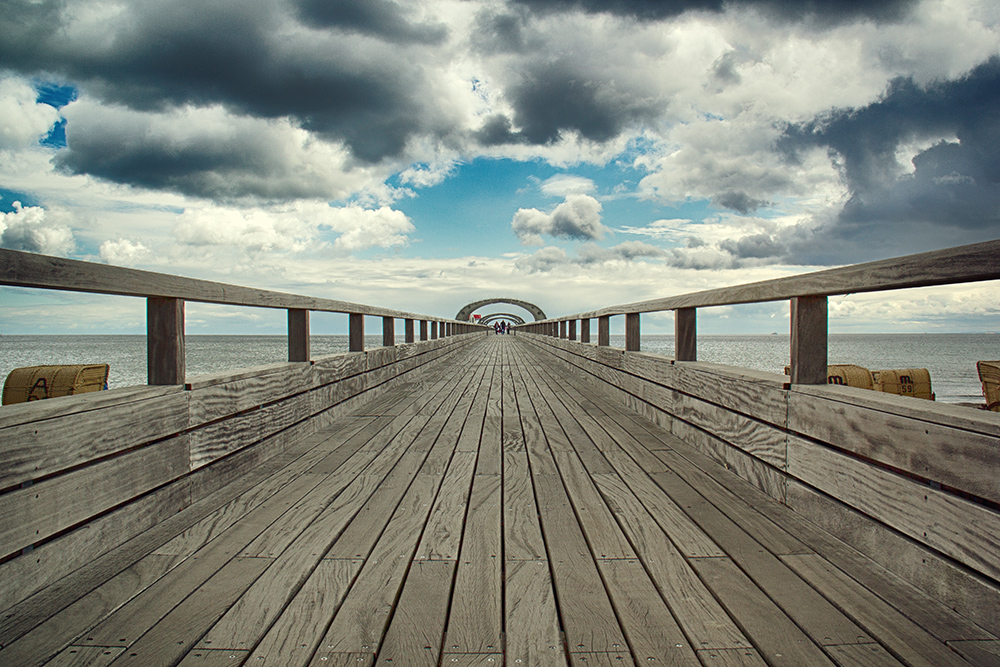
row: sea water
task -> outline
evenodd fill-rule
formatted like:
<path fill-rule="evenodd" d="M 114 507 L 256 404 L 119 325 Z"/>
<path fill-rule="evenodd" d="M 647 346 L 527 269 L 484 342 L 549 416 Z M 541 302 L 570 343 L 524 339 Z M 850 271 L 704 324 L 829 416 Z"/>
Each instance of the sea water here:
<path fill-rule="evenodd" d="M 928 368 L 938 401 L 983 403 L 982 392 L 976 369 L 976 360 L 1000 360 L 1000 334 L 830 334 L 828 347 L 830 363 L 853 363 L 873 370 L 915 368 Z M 146 339 L 141 335 L 0 335 L 0 378 L 5 378 L 13 368 L 36 365 L 100 363 L 110 363 L 109 388 L 144 384 L 146 380 Z M 187 377 L 250 368 L 287 360 L 287 344 L 285 336 L 190 335 L 185 338 Z M 787 335 L 699 335 L 697 342 L 698 360 L 781 374 L 789 361 L 789 339 Z M 348 351 L 347 335 L 311 336 L 311 354 L 313 358 Z M 648 335 L 641 338 L 641 351 L 673 356 L 673 335 Z M 381 335 L 366 336 L 366 348 L 381 346 Z M 611 336 L 612 347 L 624 347 L 624 336 Z"/>

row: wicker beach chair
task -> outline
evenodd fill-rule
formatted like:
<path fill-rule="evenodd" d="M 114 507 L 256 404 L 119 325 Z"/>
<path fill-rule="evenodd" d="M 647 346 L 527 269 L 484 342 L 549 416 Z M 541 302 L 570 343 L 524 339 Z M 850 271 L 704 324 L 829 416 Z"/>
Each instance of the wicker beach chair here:
<path fill-rule="evenodd" d="M 993 411 L 1000 412 L 1000 361 L 977 361 L 977 367 L 982 386 L 983 393 L 986 401 L 986 409 Z"/>
<path fill-rule="evenodd" d="M 14 369 L 5 380 L 2 397 L 2 404 L 6 405 L 101 390 L 106 389 L 109 370 L 109 364 L 92 364 L 88 365 L 54 365 L 25 367 Z"/>

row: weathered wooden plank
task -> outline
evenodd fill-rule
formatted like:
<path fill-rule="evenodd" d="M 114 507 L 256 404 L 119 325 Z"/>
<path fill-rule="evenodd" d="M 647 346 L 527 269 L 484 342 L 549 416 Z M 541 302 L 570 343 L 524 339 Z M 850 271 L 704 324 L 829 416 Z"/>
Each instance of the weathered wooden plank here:
<path fill-rule="evenodd" d="M 815 272 L 806 274 L 646 301 L 606 307 L 595 311 L 570 315 L 574 317 L 601 317 L 632 312 L 650 312 L 688 308 L 782 300 L 801 295 L 833 295 L 888 290 L 1000 278 L 996 257 L 1000 252 L 1000 240 L 968 245 Z"/>
<path fill-rule="evenodd" d="M 491 653 L 501 648 L 503 631 L 502 582 L 503 556 L 501 530 L 501 480 L 499 475 L 476 475 L 472 486 L 464 536 L 461 549 L 446 636 L 445 651 L 459 653 Z"/>
<path fill-rule="evenodd" d="M 541 667 L 565 667 L 567 660 L 564 652 L 550 569 L 546 560 L 531 561 L 510 561 L 506 562 L 505 587 L 508 592 L 505 597 L 506 657 L 507 664 L 537 665 Z"/>
<path fill-rule="evenodd" d="M 445 653 L 443 664 L 449 667 L 499 667 L 504 664 L 504 654 L 499 653 L 487 654 L 467 654 Z"/>
<path fill-rule="evenodd" d="M 700 501 L 702 497 L 686 484 L 673 484 L 668 487 L 674 495 L 675 500 L 745 573 L 759 587 L 818 644 L 842 644 L 865 643 L 872 641 L 866 633 L 790 570 L 774 555 L 762 548 L 761 544 L 712 504 Z M 665 474 L 659 473 L 654 478 Z"/>
<path fill-rule="evenodd" d="M 451 583 L 455 570 L 455 561 L 424 561 L 413 562 L 407 575 L 401 595 L 377 657 L 378 662 L 419 667 L 438 667 Z"/>
<path fill-rule="evenodd" d="M 67 475 L 58 476 L 6 494 L 0 507 L 0 542 L 3 546 L 3 555 L 7 556 L 147 492 L 188 472 L 187 436 L 181 436 L 99 462 Z"/>
<path fill-rule="evenodd" d="M 188 427 L 188 403 L 186 392 L 172 391 L 165 393 L 158 392 L 148 397 L 143 395 L 122 397 L 132 399 L 86 411 L 77 411 L 61 416 L 45 417 L 41 410 L 38 419 L 0 429 L 0 459 L 5 463 L 0 470 L 0 488 L 11 487 L 135 447 L 151 441 L 175 435 Z M 49 400 L 23 404 L 31 406 L 58 401 Z"/>
<path fill-rule="evenodd" d="M 840 645 L 823 647 L 829 656 L 839 665 L 843 667 L 903 667 L 903 663 L 898 661 L 879 644 L 870 643 L 870 644 Z"/>
<path fill-rule="evenodd" d="M 830 387 L 831 400 L 795 391 L 789 392 L 789 428 L 807 437 L 829 443 L 867 458 L 995 502 L 1000 502 L 1000 492 L 994 472 L 1000 465 L 1000 434 L 970 431 L 986 419 L 975 419 L 975 410 L 962 428 L 937 423 L 937 406 L 932 404 L 920 412 L 910 407 L 911 415 L 894 414 L 894 404 L 902 402 L 906 397 L 882 395 L 877 403 L 870 397 L 864 397 L 866 405 L 855 405 L 847 391 Z"/>
<path fill-rule="evenodd" d="M 415 551 L 421 530 L 428 516 L 433 499 L 441 482 L 441 477 L 421 474 L 416 477 L 390 518 L 385 530 L 373 548 L 349 593 L 324 636 L 319 656 L 335 653 L 352 653 L 377 651 L 408 565 Z"/>
<path fill-rule="evenodd" d="M 94 660 L 97 665 L 101 659 L 109 662 L 121 651 L 109 649 L 109 658 L 92 647 L 73 646 L 65 651 L 61 651 L 85 629 L 93 625 L 175 566 L 178 558 L 167 556 L 151 555 L 139 561 L 100 586 L 42 622 L 29 632 L 12 641 L 5 639 L 0 650 L 0 664 L 11 665 L 31 665 L 59 652 L 61 663 L 72 664 L 74 659 L 83 664 L 89 664 L 85 660 Z"/>
<path fill-rule="evenodd" d="M 212 623 L 220 617 L 225 611 L 266 567 L 271 564 L 269 559 L 253 559 L 236 558 L 225 565 L 214 575 L 197 588 L 160 621 L 128 646 L 128 650 L 121 659 L 132 659 L 145 665 L 166 667 L 177 663 Z"/>
<path fill-rule="evenodd" d="M 786 555 L 781 559 L 847 614 L 853 618 L 909 665 L 913 667 L 930 667 L 947 664 L 955 660 L 954 652 L 902 613 L 818 555 Z"/>
<path fill-rule="evenodd" d="M 697 667 L 699 663 L 686 638 L 638 560 L 597 560 L 598 566 L 603 576 L 627 638 L 632 655 L 639 664 L 649 663 Z"/>
<path fill-rule="evenodd" d="M 622 533 L 606 503 L 598 491 L 583 464 L 574 452 L 557 452 L 556 459 L 562 479 L 571 502 L 595 558 L 599 559 L 618 558 L 636 558 L 633 550 Z"/>
<path fill-rule="evenodd" d="M 72 646 L 45 664 L 51 667 L 105 667 L 110 664 L 123 653 L 126 649 L 122 647 L 100 647 Z M 9 663 L 13 664 L 30 664 L 26 663 Z"/>
<path fill-rule="evenodd" d="M 454 560 L 458 558 L 463 528 L 476 461 L 476 453 L 459 451 L 454 454 L 444 479 L 416 553 L 416 560 Z"/>
<path fill-rule="evenodd" d="M 744 480 L 714 465 L 704 456 L 685 446 L 680 451 L 700 468 L 693 465 L 677 468 L 692 485 L 701 490 L 699 479 L 730 491 L 737 500 L 734 504 L 744 503 L 755 512 L 771 521 L 783 531 L 794 531 L 797 543 L 812 549 L 833 560 L 864 586 L 890 602 L 896 609 L 905 609 L 912 619 L 940 639 L 986 639 L 985 631 L 936 600 L 932 599 L 915 587 L 851 548 L 784 504 L 777 503 Z M 804 553 L 798 549 L 779 548 L 769 537 L 766 542 L 761 536 L 770 533 L 754 529 L 755 537 L 776 554 Z M 937 577 L 937 570 L 927 575 L 941 582 L 941 586 L 947 589 L 962 588 L 967 582 L 952 581 L 946 576 Z M 727 515 L 738 518 L 741 525 L 755 526 L 756 522 L 748 520 L 743 514 L 735 513 L 727 507 Z M 835 513 L 822 509 L 815 517 L 829 518 Z M 671 460 L 673 466 L 681 466 L 687 459 Z M 869 535 L 874 531 L 862 529 Z M 932 567 L 929 560 L 925 566 Z"/>
<path fill-rule="evenodd" d="M 797 665 L 833 665 L 820 648 L 800 629 L 728 558 L 704 558 L 689 561 L 701 578 L 746 632 L 762 656 L 769 662 L 780 659 L 786 664 Z"/>
<path fill-rule="evenodd" d="M 189 278 L 174 275 L 81 261 L 5 249 L 0 249 L 0 283 L 13 285 L 121 295 L 171 297 L 192 301 L 273 308 L 288 308 L 418 319 L 420 315 L 348 302 L 296 295 Z"/>
<path fill-rule="evenodd" d="M 557 600 L 570 652 L 609 652 L 625 646 L 625 640 L 585 539 L 559 479 L 549 475 L 534 476 L 542 527 L 550 555 Z"/>
<path fill-rule="evenodd" d="M 767 664 L 755 649 L 709 649 L 697 651 L 697 656 L 704 667 L 763 667 Z"/>
<path fill-rule="evenodd" d="M 249 657 L 246 664 L 288 667 L 300 667 L 308 663 L 319 642 L 332 615 L 339 607 L 350 586 L 363 564 L 362 560 L 321 560 L 303 585 L 298 590 Z"/>
<path fill-rule="evenodd" d="M 244 663 L 250 651 L 242 650 L 238 651 L 230 650 L 212 650 L 198 649 L 193 650 L 186 654 L 177 667 L 235 667 Z"/>
<path fill-rule="evenodd" d="M 795 512 L 874 561 L 881 567 L 924 592 L 937 602 L 931 605 L 923 605 L 930 614 L 927 619 L 941 629 L 938 636 L 945 639 L 960 638 L 954 635 L 968 634 L 975 636 L 968 620 L 995 634 L 1000 634 L 1000 590 L 982 577 L 961 566 L 956 566 L 953 560 L 921 545 L 829 496 L 796 481 L 789 480 L 787 505 Z M 933 613 L 938 602 L 961 614 L 950 621 L 947 613 Z M 855 577 L 865 577 L 866 566 L 855 562 L 859 569 L 852 572 Z M 883 577 L 875 575 L 868 585 L 877 590 Z M 904 592 L 897 586 L 894 590 L 905 599 L 920 599 Z M 920 604 L 909 608 L 920 614 Z"/>
<path fill-rule="evenodd" d="M 863 462 L 803 439 L 790 440 L 788 473 L 918 541 L 942 552 L 995 579 L 1000 578 L 1000 513 L 986 507 Z"/>
<path fill-rule="evenodd" d="M 995 667 L 1000 664 L 1000 640 L 991 640 L 983 641 L 959 641 L 949 642 L 949 646 L 969 663 L 978 667 Z"/>
<path fill-rule="evenodd" d="M 624 492 L 617 476 L 594 476 L 603 491 L 607 490 L 607 495 L 623 529 L 635 548 L 656 586 L 695 648 L 746 648 L 751 644 L 715 600 L 681 554 L 633 494 Z"/>
<path fill-rule="evenodd" d="M 85 644 L 111 646 L 130 645 L 142 633 L 153 626 L 177 605 L 229 562 L 243 548 L 286 510 L 289 502 L 293 503 L 305 493 L 314 481 L 303 483 L 292 483 L 274 494 L 222 534 L 197 552 L 197 557 L 188 558 L 87 632 Z M 270 565 L 270 559 L 260 559 L 262 565 Z"/>
<path fill-rule="evenodd" d="M 62 609 L 153 551 L 171 538 L 263 481 L 277 475 L 294 475 L 296 465 L 305 450 L 300 443 L 280 454 L 262 461 L 254 451 L 243 453 L 192 474 L 173 484 L 145 496 L 88 524 L 87 529 L 73 531 L 30 552 L 30 557 L 16 558 L 3 564 L 0 582 L 14 584 L 0 589 L 9 601 L 15 594 L 27 600 L 9 608 L 0 618 L 0 644 L 8 643 L 47 617 L 46 610 Z"/>
<path fill-rule="evenodd" d="M 591 652 L 571 652 L 569 656 L 569 664 L 574 667 L 620 667 L 631 659 L 628 651 L 616 651 L 607 653 Z"/>

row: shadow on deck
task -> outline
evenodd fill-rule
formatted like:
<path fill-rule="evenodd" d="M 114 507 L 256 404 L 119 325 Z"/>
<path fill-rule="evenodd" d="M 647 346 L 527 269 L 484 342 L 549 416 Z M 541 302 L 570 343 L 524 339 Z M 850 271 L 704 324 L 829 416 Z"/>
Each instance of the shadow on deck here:
<path fill-rule="evenodd" d="M 313 433 L 229 483 L 12 608 L 0 622 L 2 664 L 107 665 L 364 665 L 516 667 L 542 665 L 988 665 L 1000 660 L 997 638 L 840 541 L 649 420 L 607 398 L 590 376 L 521 337 L 489 336 L 465 346 L 449 359 Z"/>

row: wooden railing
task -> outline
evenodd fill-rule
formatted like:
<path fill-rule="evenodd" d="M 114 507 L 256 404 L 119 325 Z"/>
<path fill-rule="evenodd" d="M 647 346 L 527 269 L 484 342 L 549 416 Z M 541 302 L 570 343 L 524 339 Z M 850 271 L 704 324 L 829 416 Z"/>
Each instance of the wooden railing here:
<path fill-rule="evenodd" d="M 697 308 L 789 300 L 791 304 L 791 342 L 790 359 L 792 384 L 823 384 L 827 383 L 828 300 L 830 296 L 992 280 L 1000 279 L 1000 240 L 809 273 L 802 275 L 607 307 L 588 312 L 553 318 L 523 325 L 520 330 L 572 340 L 577 340 L 577 323 L 580 323 L 580 342 L 590 342 L 591 318 L 598 321 L 597 346 L 608 346 L 610 342 L 610 317 L 625 315 L 625 349 L 632 352 L 640 350 L 640 314 L 674 310 L 675 326 L 675 360 L 680 361 L 697 361 Z"/>
<path fill-rule="evenodd" d="M 176 385 L 185 383 L 184 325 L 185 301 L 288 310 L 288 360 L 293 363 L 310 361 L 310 312 L 344 313 L 349 315 L 349 352 L 364 351 L 364 316 L 382 317 L 383 347 L 396 345 L 395 320 L 404 319 L 404 341 L 409 344 L 416 340 L 415 322 L 419 321 L 419 341 L 486 330 L 478 324 L 348 302 L 258 289 L 171 275 L 4 249 L 0 249 L 0 284 L 4 285 L 138 297 L 147 299 L 147 376 L 149 385 Z"/>
<path fill-rule="evenodd" d="M 827 383 L 827 296 L 1000 279 L 1000 241 L 995 241 L 763 282 L 615 306 L 518 326 L 519 338 L 552 357 L 558 367 L 573 367 L 584 382 L 656 422 L 703 456 L 741 477 L 745 482 L 795 511 L 796 521 L 804 517 L 919 588 L 993 632 L 1000 630 L 1000 413 Z M 697 361 L 696 308 L 784 300 L 791 300 L 791 381 L 783 374 Z M 675 358 L 639 351 L 639 314 L 669 310 L 675 313 Z M 623 314 L 626 320 L 626 350 L 610 347 L 609 318 Z M 590 319 L 598 319 L 598 344 L 590 344 Z"/>

